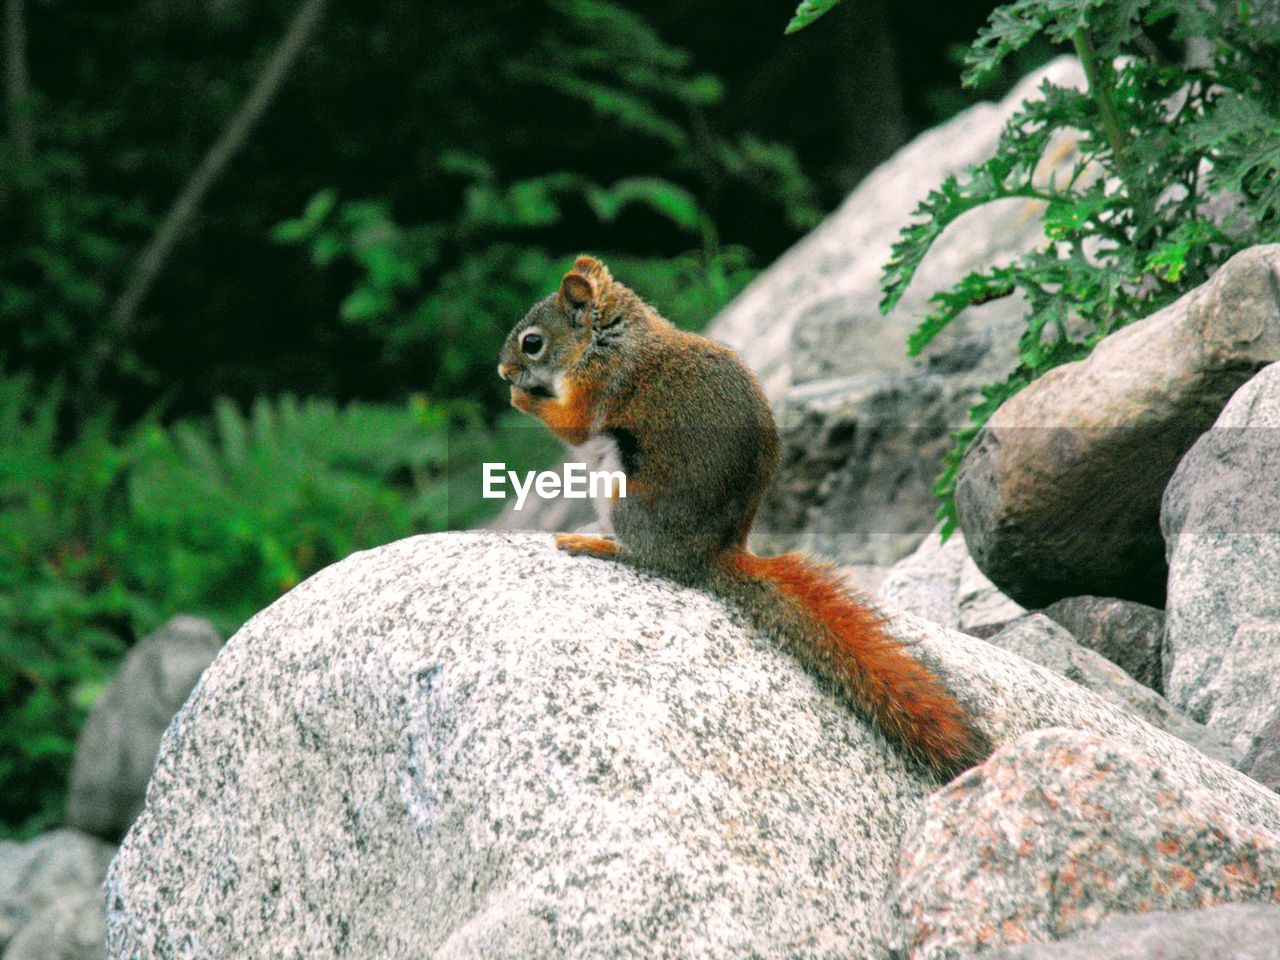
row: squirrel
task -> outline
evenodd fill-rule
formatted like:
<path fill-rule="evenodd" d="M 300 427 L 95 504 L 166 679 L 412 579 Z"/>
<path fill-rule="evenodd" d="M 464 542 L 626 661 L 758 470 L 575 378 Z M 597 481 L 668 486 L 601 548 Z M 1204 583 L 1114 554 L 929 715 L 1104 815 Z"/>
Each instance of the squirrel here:
<path fill-rule="evenodd" d="M 779 466 L 779 439 L 771 408 L 758 381 L 729 347 L 677 328 L 612 277 L 603 263 L 586 256 L 578 258 L 556 292 L 537 302 L 513 328 L 501 349 L 498 375 L 509 383 L 512 406 L 541 420 L 556 436 L 575 446 L 602 435 L 615 441 L 626 479 L 626 496 L 613 501 L 614 539 L 582 534 L 556 534 L 556 546 L 570 553 L 620 561 L 686 585 L 708 590 L 739 610 L 753 627 L 777 638 L 808 667 L 832 682 L 855 710 L 878 725 L 901 750 L 947 779 L 984 760 L 991 746 L 941 680 L 889 634 L 880 615 L 847 588 L 834 567 L 795 552 L 768 558 L 747 552 L 746 541 L 760 503 Z"/>

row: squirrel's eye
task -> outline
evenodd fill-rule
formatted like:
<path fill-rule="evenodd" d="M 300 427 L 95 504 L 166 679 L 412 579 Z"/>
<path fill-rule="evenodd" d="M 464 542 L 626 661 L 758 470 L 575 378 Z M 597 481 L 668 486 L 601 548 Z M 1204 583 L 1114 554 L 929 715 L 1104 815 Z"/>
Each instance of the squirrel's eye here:
<path fill-rule="evenodd" d="M 531 356 L 535 356 L 542 351 L 544 344 L 544 339 L 540 334 L 531 332 L 524 335 L 521 339 L 521 348 L 524 354 Z"/>

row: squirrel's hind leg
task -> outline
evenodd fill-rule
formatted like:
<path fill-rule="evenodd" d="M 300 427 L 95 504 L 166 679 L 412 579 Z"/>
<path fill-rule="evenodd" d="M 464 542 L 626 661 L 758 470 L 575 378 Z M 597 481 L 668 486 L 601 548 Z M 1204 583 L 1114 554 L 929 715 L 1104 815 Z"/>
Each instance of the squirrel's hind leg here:
<path fill-rule="evenodd" d="M 599 536 L 591 535 L 564 533 L 555 534 L 556 547 L 573 555 L 584 555 L 607 559 L 615 558 L 619 552 L 619 547 L 616 542 Z"/>

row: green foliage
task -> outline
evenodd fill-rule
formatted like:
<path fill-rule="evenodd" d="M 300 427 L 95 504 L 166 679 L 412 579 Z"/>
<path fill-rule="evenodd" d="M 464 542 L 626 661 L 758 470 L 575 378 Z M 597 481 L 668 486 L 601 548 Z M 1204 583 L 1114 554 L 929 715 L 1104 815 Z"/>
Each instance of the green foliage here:
<path fill-rule="evenodd" d="M 415 408 L 352 404 L 340 409 L 330 401 L 284 398 L 276 402 L 258 400 L 247 415 L 229 402 L 218 402 L 210 422 L 182 421 L 167 429 L 153 423 L 140 427 L 133 436 L 128 491 L 129 541 L 148 548 L 128 558 L 134 587 L 160 609 L 191 611 L 213 616 L 221 629 L 231 629 L 314 571 L 360 548 L 437 527 L 427 506 L 430 478 L 444 469 L 443 416 L 421 403 Z"/>
<path fill-rule="evenodd" d="M 815 187 L 791 149 L 754 132 L 777 123 L 725 104 L 727 85 L 698 61 L 718 56 L 717 69 L 748 76 L 747 58 L 719 57 L 723 4 L 686 15 L 607 0 L 549 0 L 484 8 L 454 0 L 425 4 L 396 0 L 331 6 L 304 53 L 162 268 L 136 316 L 118 323 L 112 313 L 154 229 L 252 89 L 298 5 L 290 0 L 248 4 L 179 4 L 158 17 L 140 0 L 114 0 L 107 7 L 25 3 L 31 92 L 20 107 L 32 123 L 34 158 L 21 161 L 0 123 L 0 348 L 10 365 L 63 381 L 81 414 L 107 399 L 128 422 L 159 405 L 165 416 L 206 412 L 210 397 L 227 395 L 242 403 L 285 392 L 394 399 L 425 388 L 436 401 L 466 395 L 494 412 L 502 400 L 482 339 L 509 325 L 563 259 L 586 249 L 644 260 L 666 275 L 692 250 L 704 257 L 706 290 L 723 289 L 720 247 L 752 252 L 756 264 L 785 248 L 820 216 Z M 268 241 L 274 225 L 318 195 L 340 210 L 305 210 L 300 222 L 329 216 L 336 236 L 313 252 L 325 270 L 318 276 L 296 246 Z M 753 11 L 734 15 L 739 36 L 768 18 Z M 820 97 L 805 112 L 821 117 Z"/>
<path fill-rule="evenodd" d="M 501 186 L 480 166 L 478 179 L 466 196 L 463 213 L 451 228 L 442 223 L 402 226 L 394 221 L 385 203 L 369 201 L 339 203 L 331 190 L 314 196 L 301 217 L 279 224 L 274 234 L 281 242 L 307 244 L 313 263 L 322 268 L 344 268 L 357 278 L 339 308 L 342 321 L 368 329 L 383 347 L 385 362 L 392 363 L 405 354 L 436 354 L 435 370 L 423 370 L 423 386 L 433 395 L 456 396 L 478 381 L 498 403 L 505 394 L 492 371 L 496 347 L 533 302 L 555 288 L 574 254 L 554 255 L 519 234 L 561 219 L 566 205 L 585 200 L 601 222 L 611 222 L 627 205 L 639 204 L 689 231 L 714 233 L 691 194 L 676 185 L 653 179 L 630 178 L 607 187 L 582 182 L 567 172 Z M 630 284 L 687 326 L 699 328 L 754 276 L 745 250 L 733 247 L 706 253 L 661 258 L 609 255 L 609 259 Z M 458 260 L 449 246 L 468 246 L 470 254 Z"/>
<path fill-rule="evenodd" d="M 110 306 L 111 278 L 124 268 L 129 256 L 128 236 L 149 221 L 139 205 L 94 189 L 84 162 L 75 152 L 57 149 L 40 154 L 34 161 L 23 163 L 0 142 L 0 269 L 0 337 L 25 356 L 36 360 L 75 355 L 79 362 L 68 373 L 76 377 L 94 360 L 79 350 Z"/>
<path fill-rule="evenodd" d="M 564 119 L 566 133 L 589 123 L 592 116 L 636 135 L 658 139 L 677 151 L 691 149 L 693 136 L 681 118 L 670 110 L 672 103 L 694 108 L 713 105 L 723 95 L 719 81 L 709 74 L 692 72 L 690 54 L 665 42 L 644 18 L 620 4 L 603 0 L 550 0 L 555 29 L 540 34 L 530 54 L 506 65 L 507 78 L 552 90 L 583 105 L 587 111 L 579 117 L 570 112 Z"/>
<path fill-rule="evenodd" d="M 431 176 L 439 183 L 463 183 L 458 203 L 437 219 L 405 226 L 385 200 L 343 201 L 329 188 L 313 196 L 300 216 L 277 225 L 273 235 L 279 243 L 307 245 L 314 265 L 355 277 L 339 311 L 343 322 L 367 329 L 382 346 L 384 362 L 434 354 L 435 363 L 420 370 L 421 384 L 434 395 L 454 395 L 470 387 L 498 404 L 503 389 L 492 373 L 494 346 L 533 302 L 554 288 L 572 256 L 590 249 L 614 262 L 628 250 L 629 231 L 656 223 L 693 251 L 665 257 L 629 257 L 625 279 L 645 296 L 670 289 L 675 276 L 688 286 L 668 307 L 679 323 L 698 329 L 751 278 L 748 252 L 738 245 L 722 249 L 711 200 L 724 181 L 733 179 L 779 207 L 797 231 L 814 226 L 821 218 L 813 187 L 790 148 L 745 133 L 733 138 L 709 135 L 700 114 L 723 96 L 716 78 L 692 70 L 688 53 L 665 42 L 642 18 L 619 4 L 598 0 L 553 0 L 554 27 L 539 34 L 530 51 L 504 65 L 509 80 L 554 91 L 568 102 L 557 122 L 568 139 L 598 131 L 639 141 L 632 149 L 646 161 L 635 172 L 603 184 L 578 169 L 558 167 L 531 176 L 505 177 L 498 164 L 483 153 L 448 148 L 437 156 Z M 586 241 L 586 249 L 558 249 L 547 244 L 547 231 L 566 226 Z M 588 246 L 594 237 L 609 237 L 609 246 Z M 664 177 L 640 171 L 656 167 L 670 172 Z"/>
<path fill-rule="evenodd" d="M 1018 292 L 1027 299 L 1026 328 L 1019 340 L 1018 363 L 1003 382 L 985 387 L 936 484 L 947 533 L 954 525 L 954 481 L 961 458 L 980 427 L 1001 403 L 1052 367 L 1085 356 L 1105 335 L 1165 305 L 1204 280 L 1229 256 L 1246 246 L 1280 240 L 1280 23 L 1246 4 L 1204 7 L 1190 0 L 1018 0 L 997 9 L 967 55 L 966 84 L 979 83 L 1007 58 L 1037 37 L 1072 43 L 1086 71 L 1087 91 L 1043 84 L 1041 99 L 1024 103 L 1002 131 L 993 156 L 930 192 L 900 236 L 884 274 L 884 311 L 896 305 L 937 238 L 964 214 L 987 203 L 1012 197 L 1042 201 L 1045 245 L 1005 266 L 978 270 L 931 298 L 932 307 L 909 340 L 909 353 L 917 354 L 965 308 Z M 1210 63 L 1184 67 L 1163 58 L 1147 34 L 1172 17 L 1174 39 L 1205 38 L 1212 44 Z M 1071 171 L 1052 180 L 1037 172 L 1051 145 L 1071 140 L 1077 156 Z"/>
<path fill-rule="evenodd" d="M 226 633 L 316 570 L 353 552 L 416 533 L 472 525 L 493 512 L 494 503 L 479 499 L 478 464 L 508 457 L 497 436 L 463 405 L 442 409 L 419 398 L 403 405 L 337 404 L 322 400 L 258 400 L 247 414 L 229 402 L 218 403 L 210 420 L 183 420 L 167 428 L 151 421 L 119 434 L 102 415 L 69 440 L 58 438 L 59 390 L 39 392 L 28 375 L 0 378 L 0 551 L 0 832 L 32 833 L 57 823 L 77 729 L 128 644 L 178 611 L 206 615 Z M 524 436 L 520 469 L 539 468 L 555 444 Z"/>
<path fill-rule="evenodd" d="M 104 441 L 105 420 L 89 423 L 81 439 L 60 450 L 57 441 L 58 390 L 37 396 L 30 377 L 0 378 L 0 553 L 0 824 L 30 833 L 57 823 L 76 729 L 124 646 L 116 628 L 140 612 L 135 598 L 119 585 L 111 543 L 112 517 L 121 502 L 122 453 Z"/>

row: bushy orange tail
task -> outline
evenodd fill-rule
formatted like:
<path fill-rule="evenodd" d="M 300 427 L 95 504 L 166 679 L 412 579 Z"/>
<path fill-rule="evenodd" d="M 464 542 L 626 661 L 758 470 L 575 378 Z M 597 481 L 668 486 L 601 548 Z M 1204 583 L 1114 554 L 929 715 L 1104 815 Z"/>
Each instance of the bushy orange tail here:
<path fill-rule="evenodd" d="M 836 683 L 854 707 L 880 725 L 890 738 L 947 779 L 982 761 L 990 750 L 987 741 L 973 726 L 967 713 L 933 672 L 907 653 L 902 644 L 889 635 L 880 616 L 848 591 L 833 567 L 796 553 L 773 557 L 761 557 L 742 551 L 732 554 L 717 580 L 720 590 L 739 605 L 762 630 L 777 634 L 811 667 Z"/>

